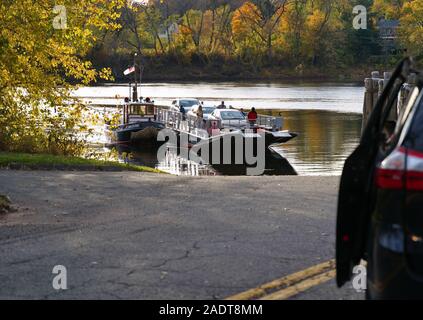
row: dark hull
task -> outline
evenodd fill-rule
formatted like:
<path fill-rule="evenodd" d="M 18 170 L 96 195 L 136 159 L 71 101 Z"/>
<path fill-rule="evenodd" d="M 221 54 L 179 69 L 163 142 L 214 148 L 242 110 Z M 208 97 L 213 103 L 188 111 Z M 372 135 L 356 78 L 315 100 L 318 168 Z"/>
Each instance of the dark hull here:
<path fill-rule="evenodd" d="M 287 160 L 273 150 L 271 145 L 282 143 L 289 141 L 298 135 L 289 133 L 290 136 L 276 138 L 272 135 L 268 134 L 255 138 L 247 137 L 240 132 L 213 137 L 206 139 L 200 139 L 195 143 L 189 143 L 190 150 L 204 161 L 212 166 L 216 170 L 226 175 L 245 175 L 248 168 L 254 167 L 255 165 L 250 165 L 251 157 L 255 158 L 260 156 L 264 157 L 266 163 L 265 174 L 286 175 L 297 175 L 297 173 Z M 179 138 L 177 149 L 186 148 L 186 139 Z M 248 155 L 249 161 L 247 161 L 247 144 L 252 144 L 252 154 Z M 231 136 L 229 145 L 231 149 L 226 149 L 228 140 L 224 141 Z M 230 156 L 228 156 L 228 151 L 230 151 Z M 260 141 L 257 139 L 264 139 Z"/>
<path fill-rule="evenodd" d="M 149 144 L 153 144 L 157 143 L 157 138 L 158 132 L 164 128 L 163 124 L 152 121 L 150 122 L 142 122 L 118 127 L 117 129 L 111 131 L 111 143 L 126 144 L 142 144 L 144 143 Z"/>
<path fill-rule="evenodd" d="M 290 141 L 298 136 L 298 134 L 286 131 L 287 132 L 274 132 L 266 131 L 263 136 L 266 149 L 273 145 L 286 143 Z M 212 144 L 218 140 L 222 141 L 226 137 L 233 136 L 231 137 L 242 136 L 245 145 L 246 140 L 253 139 L 256 144 L 257 138 L 249 138 L 241 132 L 233 132 L 226 135 L 221 135 L 213 137 L 206 139 L 201 138 L 191 137 L 190 141 L 194 141 L 194 144 Z"/>

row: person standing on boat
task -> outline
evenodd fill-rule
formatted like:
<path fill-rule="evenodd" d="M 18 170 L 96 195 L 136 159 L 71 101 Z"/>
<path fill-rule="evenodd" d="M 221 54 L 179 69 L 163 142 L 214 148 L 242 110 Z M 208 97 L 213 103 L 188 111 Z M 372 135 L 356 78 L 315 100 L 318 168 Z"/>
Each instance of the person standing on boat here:
<path fill-rule="evenodd" d="M 221 105 L 218 106 L 217 109 L 226 109 L 227 108 L 224 101 L 223 102 L 222 100 Z"/>
<path fill-rule="evenodd" d="M 186 119 L 186 113 L 185 108 L 181 105 L 179 109 L 179 110 L 182 115 L 182 121 L 185 121 Z"/>
<path fill-rule="evenodd" d="M 254 127 L 257 121 L 258 115 L 255 108 L 253 107 L 250 112 L 249 112 L 247 117 L 250 124 L 250 127 Z"/>
<path fill-rule="evenodd" d="M 209 136 L 213 136 L 218 135 L 220 134 L 220 130 L 217 125 L 217 122 L 216 121 L 212 121 L 211 124 L 210 128 L 208 130 Z"/>
<path fill-rule="evenodd" d="M 204 115 L 203 108 L 201 104 L 198 108 L 196 113 L 198 118 L 199 118 L 203 119 Z"/>
<path fill-rule="evenodd" d="M 201 104 L 198 108 L 196 113 L 197 117 L 197 126 L 198 128 L 202 128 L 203 126 L 203 122 L 204 114 L 202 105 Z"/>

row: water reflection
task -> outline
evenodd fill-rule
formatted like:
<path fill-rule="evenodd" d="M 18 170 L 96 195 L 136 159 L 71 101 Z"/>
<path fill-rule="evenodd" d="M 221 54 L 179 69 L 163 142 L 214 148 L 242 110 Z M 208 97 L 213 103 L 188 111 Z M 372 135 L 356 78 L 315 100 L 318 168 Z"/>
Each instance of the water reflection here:
<path fill-rule="evenodd" d="M 285 144 L 274 146 L 272 155 L 266 157 L 267 161 L 265 175 L 287 175 L 297 173 L 301 175 L 340 175 L 345 161 L 357 145 L 360 138 L 362 115 L 353 113 L 344 113 L 316 110 L 259 110 L 263 114 L 283 117 L 285 129 L 298 133 L 298 137 Z M 246 175 L 246 166 L 208 166 L 196 163 L 182 157 L 175 151 L 169 151 L 164 160 L 157 162 L 157 149 L 149 147 L 133 148 L 119 146 L 115 152 L 101 150 L 95 155 L 89 155 L 89 157 L 98 157 L 125 162 L 129 162 L 158 169 L 175 175 Z"/>
<path fill-rule="evenodd" d="M 188 159 L 185 155 L 188 154 L 187 150 L 182 150 L 175 147 L 170 147 L 167 151 L 164 158 L 159 160 L 157 159 L 158 147 L 132 147 L 119 145 L 112 149 L 117 151 L 117 154 L 120 162 L 129 163 L 155 168 L 167 173 L 182 176 L 216 176 L 221 175 L 230 176 L 237 175 L 241 176 L 247 174 L 247 165 L 208 165 Z M 266 151 L 266 161 L 264 175 L 297 175 L 295 169 L 291 166 L 289 162 L 278 153 L 273 150 Z"/>
<path fill-rule="evenodd" d="M 277 115 L 281 114 L 284 118 L 284 122 L 285 128 L 293 131 L 299 134 L 297 138 L 283 145 L 278 146 L 277 150 L 283 154 L 291 163 L 300 175 L 341 175 L 344 162 L 358 144 L 360 138 L 362 117 L 360 114 L 344 113 L 312 110 L 278 111 L 268 110 L 263 112 L 269 115 Z"/>

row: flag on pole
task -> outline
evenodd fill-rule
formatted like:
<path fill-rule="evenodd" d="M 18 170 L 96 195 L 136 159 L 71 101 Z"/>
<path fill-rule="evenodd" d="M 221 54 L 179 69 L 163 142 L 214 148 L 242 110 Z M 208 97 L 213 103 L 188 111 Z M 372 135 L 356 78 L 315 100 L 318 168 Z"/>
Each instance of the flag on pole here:
<path fill-rule="evenodd" d="M 134 66 L 132 67 L 131 67 L 127 69 L 124 71 L 124 75 L 126 76 L 130 74 L 135 72 L 136 71 L 136 67 Z"/>

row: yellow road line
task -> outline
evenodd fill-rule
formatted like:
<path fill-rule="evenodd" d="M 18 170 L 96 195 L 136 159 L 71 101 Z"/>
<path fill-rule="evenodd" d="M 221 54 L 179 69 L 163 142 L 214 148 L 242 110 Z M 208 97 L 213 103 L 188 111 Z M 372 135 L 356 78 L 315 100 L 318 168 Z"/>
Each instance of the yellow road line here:
<path fill-rule="evenodd" d="M 291 287 L 300 282 L 319 275 L 326 272 L 326 273 L 335 269 L 335 260 L 331 260 L 320 264 L 282 278 L 278 279 L 258 287 L 233 296 L 227 298 L 226 300 L 248 300 L 257 299 L 264 296 L 269 295 L 273 291 L 279 290 L 283 288 L 289 289 Z M 314 285 L 318 285 L 318 283 Z"/>
<path fill-rule="evenodd" d="M 334 278 L 336 274 L 336 270 L 332 270 L 323 274 L 305 280 L 299 283 L 279 291 L 263 297 L 259 300 L 285 300 L 318 285 L 322 284 Z"/>

